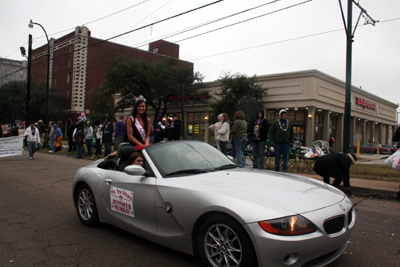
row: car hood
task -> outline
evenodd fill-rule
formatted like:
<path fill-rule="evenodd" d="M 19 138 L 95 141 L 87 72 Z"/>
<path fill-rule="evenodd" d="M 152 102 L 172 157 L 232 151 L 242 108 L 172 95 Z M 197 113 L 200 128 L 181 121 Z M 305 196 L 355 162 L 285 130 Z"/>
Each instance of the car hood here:
<path fill-rule="evenodd" d="M 228 206 L 245 204 L 276 211 L 278 215 L 300 214 L 330 206 L 343 200 L 345 196 L 341 191 L 329 185 L 311 178 L 295 175 L 265 171 L 251 170 L 236 169 L 227 171 L 220 171 L 204 174 L 181 177 L 172 179 L 180 179 L 179 184 L 183 185 L 187 188 L 191 188 L 193 193 L 199 192 L 218 196 L 217 198 L 222 201 L 224 195 L 229 202 L 234 204 L 221 203 Z"/>

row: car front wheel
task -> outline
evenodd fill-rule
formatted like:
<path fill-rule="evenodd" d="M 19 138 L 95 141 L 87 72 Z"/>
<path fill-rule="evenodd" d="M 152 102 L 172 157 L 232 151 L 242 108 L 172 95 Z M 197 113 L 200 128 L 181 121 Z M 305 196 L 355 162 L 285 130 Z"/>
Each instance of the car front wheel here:
<path fill-rule="evenodd" d="M 98 225 L 99 221 L 98 216 L 97 209 L 94 197 L 92 192 L 88 185 L 84 184 L 80 185 L 75 195 L 75 204 L 77 213 L 80 220 L 84 225 L 92 227 Z"/>
<path fill-rule="evenodd" d="M 237 221 L 226 215 L 216 215 L 206 219 L 202 225 L 199 232 L 198 242 L 199 254 L 202 260 L 209 266 L 215 267 L 224 266 L 236 267 L 253 266 L 257 266 L 257 261 L 252 243 L 249 237 L 241 225 Z"/>

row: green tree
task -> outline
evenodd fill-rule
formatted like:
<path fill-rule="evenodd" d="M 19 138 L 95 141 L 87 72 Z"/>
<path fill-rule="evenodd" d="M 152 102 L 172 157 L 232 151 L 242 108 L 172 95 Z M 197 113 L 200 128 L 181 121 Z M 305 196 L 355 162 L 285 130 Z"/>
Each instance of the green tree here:
<path fill-rule="evenodd" d="M 115 104 L 113 112 L 123 112 L 125 109 L 133 107 L 136 101 L 136 97 L 143 95 L 148 106 L 154 109 L 156 115 L 160 113 L 164 115 L 167 111 L 169 104 L 176 105 L 177 102 L 182 105 L 182 101 L 174 101 L 175 99 L 189 101 L 200 101 L 194 97 L 190 99 L 182 98 L 181 95 L 187 95 L 196 94 L 197 87 L 195 85 L 199 84 L 203 78 L 201 74 L 197 72 L 193 73 L 192 69 L 180 65 L 178 60 L 171 58 L 167 58 L 162 61 L 150 62 L 143 59 L 132 59 L 122 56 L 114 61 L 106 76 L 106 81 L 100 92 L 92 95 L 92 102 L 93 110 L 96 114 L 104 111 L 106 106 L 107 110 L 112 105 L 110 101 L 105 105 L 101 104 L 111 99 L 118 93 L 119 101 Z"/>
<path fill-rule="evenodd" d="M 4 85 L 0 88 L 0 121 L 3 122 L 12 123 L 16 120 L 26 121 L 26 108 L 27 86 L 26 82 L 11 82 Z M 39 84 L 33 81 L 31 85 L 30 102 L 30 119 L 34 120 L 45 119 L 46 88 L 45 83 Z M 49 117 L 58 120 L 65 120 L 67 117 L 68 101 L 66 96 L 62 94 L 57 87 L 49 88 Z"/>
<path fill-rule="evenodd" d="M 26 120 L 26 83 L 19 81 L 20 82 L 14 81 L 6 84 L 0 87 L 0 122 L 5 123 L 13 123 L 17 120 Z"/>
<path fill-rule="evenodd" d="M 216 92 L 217 100 L 215 103 L 211 104 L 212 109 L 211 114 L 212 116 L 210 120 L 211 122 L 215 122 L 219 114 L 226 113 L 233 119 L 235 112 L 240 110 L 244 112 L 247 121 L 249 121 L 256 117 L 257 110 L 264 107 L 261 102 L 263 97 L 267 94 L 267 89 L 256 83 L 257 79 L 255 75 L 252 77 L 248 77 L 244 74 L 235 74 L 226 73 L 217 80 L 217 82 L 221 83 L 221 88 Z"/>
<path fill-rule="evenodd" d="M 204 78 L 200 72 L 195 72 L 190 68 L 183 66 L 179 66 L 173 70 L 175 79 L 175 85 L 173 94 L 170 97 L 170 99 L 174 99 L 178 101 L 170 101 L 171 105 L 180 105 L 181 110 L 181 114 L 184 114 L 184 105 L 192 103 L 199 103 L 207 101 L 209 97 L 201 97 L 206 94 L 198 90 L 201 85 Z M 186 131 L 183 131 L 183 139 L 187 138 L 186 137 Z M 182 116 L 182 125 L 185 125 L 184 118 Z"/>

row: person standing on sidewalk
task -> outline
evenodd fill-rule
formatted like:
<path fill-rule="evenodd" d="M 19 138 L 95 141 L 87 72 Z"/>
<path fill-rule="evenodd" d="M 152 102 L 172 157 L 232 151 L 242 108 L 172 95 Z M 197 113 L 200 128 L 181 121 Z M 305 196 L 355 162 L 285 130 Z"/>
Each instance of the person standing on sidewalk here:
<path fill-rule="evenodd" d="M 348 197 L 353 198 L 355 197 L 350 189 L 350 166 L 356 164 L 357 158 L 355 154 L 345 154 L 333 152 L 323 156 L 317 158 L 316 162 L 315 160 L 314 170 L 317 174 L 323 177 L 325 183 L 330 184 L 330 177 L 336 178 L 335 179 L 332 185 L 337 188 L 343 180 L 343 184 L 346 189 L 346 193 Z"/>
<path fill-rule="evenodd" d="M 283 109 L 279 111 L 279 119 L 272 124 L 270 136 L 271 146 L 274 146 L 275 160 L 275 165 L 274 169 L 278 172 L 280 168 L 281 155 L 283 155 L 283 172 L 288 172 L 288 164 L 290 146 L 291 148 L 294 144 L 294 131 L 292 123 L 287 119 L 287 110 Z"/>
<path fill-rule="evenodd" d="M 219 140 L 219 144 L 221 149 L 221 152 L 225 155 L 227 155 L 227 144 L 229 140 L 230 131 L 229 118 L 228 114 L 226 113 L 222 113 L 222 123 L 221 128 L 216 132 L 218 133 L 217 138 Z"/>
<path fill-rule="evenodd" d="M 98 120 L 96 120 L 95 123 L 95 129 L 96 145 L 96 150 L 95 155 L 101 155 L 102 149 L 102 141 L 104 129 L 103 128 L 103 124 Z"/>
<path fill-rule="evenodd" d="M 49 132 L 50 148 L 49 153 L 53 153 L 55 150 L 55 132 L 53 127 L 53 123 L 51 120 L 49 123 L 49 130 L 50 128 Z"/>
<path fill-rule="evenodd" d="M 104 151 L 104 155 L 105 157 L 109 155 L 111 152 L 112 137 L 114 132 L 114 128 L 112 123 L 110 122 L 108 118 L 106 118 L 104 122 L 104 126 L 103 141 L 105 149 Z"/>
<path fill-rule="evenodd" d="M 40 134 L 38 128 L 35 127 L 35 122 L 33 121 L 30 122 L 30 127 L 27 128 L 25 132 L 25 133 L 27 140 L 27 145 L 28 147 L 30 160 L 32 160 L 35 152 L 37 151 L 38 146 L 40 143 Z"/>
<path fill-rule="evenodd" d="M 118 121 L 115 126 L 115 135 L 114 148 L 116 152 L 120 143 L 124 142 L 124 138 L 126 134 L 126 126 L 124 122 L 123 121 L 124 117 L 122 116 L 120 116 Z"/>
<path fill-rule="evenodd" d="M 78 117 L 75 122 L 72 122 L 68 128 L 67 134 L 68 136 L 68 152 L 75 150 L 76 152 L 76 148 L 75 143 L 73 138 L 73 134 L 79 121 Z"/>
<path fill-rule="evenodd" d="M 256 119 L 252 126 L 251 133 L 250 133 L 252 145 L 253 151 L 252 149 L 253 159 L 253 168 L 257 169 L 257 168 L 261 169 L 265 169 L 265 146 L 269 131 L 269 125 L 268 121 L 264 118 L 264 110 L 260 109 L 257 113 Z"/>
<path fill-rule="evenodd" d="M 234 116 L 235 121 L 230 131 L 230 135 L 232 133 L 235 144 L 235 151 L 236 157 L 238 161 L 238 166 L 241 168 L 245 167 L 245 161 L 243 153 L 245 145 L 247 141 L 247 123 L 245 120 L 245 116 L 243 112 L 241 111 L 237 111 Z"/>
<path fill-rule="evenodd" d="M 86 145 L 88 152 L 87 150 L 87 155 L 92 155 L 92 151 L 93 133 L 93 129 L 91 125 L 91 121 L 87 119 L 84 131 L 85 135 L 85 141 Z"/>

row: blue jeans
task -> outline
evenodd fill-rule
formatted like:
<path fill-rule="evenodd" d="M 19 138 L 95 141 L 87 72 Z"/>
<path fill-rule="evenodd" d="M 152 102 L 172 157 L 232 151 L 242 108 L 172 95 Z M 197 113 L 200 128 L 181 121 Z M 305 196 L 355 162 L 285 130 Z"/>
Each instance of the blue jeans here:
<path fill-rule="evenodd" d="M 104 152 L 104 156 L 108 156 L 111 152 L 111 142 L 104 142 L 104 146 L 105 148 Z"/>
<path fill-rule="evenodd" d="M 82 156 L 84 149 L 83 145 L 78 145 L 76 142 L 76 158 L 82 158 Z"/>
<path fill-rule="evenodd" d="M 55 150 L 55 146 L 54 137 L 50 137 L 50 150 L 54 152 Z"/>
<path fill-rule="evenodd" d="M 247 139 L 248 138 L 244 137 L 237 140 L 235 140 L 235 151 L 238 162 L 238 166 L 243 166 L 245 165 L 245 161 L 243 153 L 244 149 Z"/>
<path fill-rule="evenodd" d="M 227 142 L 221 141 L 219 141 L 220 148 L 222 153 L 225 155 L 227 155 Z"/>
<path fill-rule="evenodd" d="M 252 143 L 253 151 L 252 149 L 253 159 L 253 168 L 255 168 L 264 169 L 265 165 L 265 141 L 261 141 L 256 143 L 254 142 Z"/>
<path fill-rule="evenodd" d="M 289 151 L 289 144 L 275 144 L 274 148 L 275 158 L 275 168 L 274 166 L 275 171 L 279 171 L 280 167 L 280 165 L 281 153 L 283 156 L 283 171 L 286 172 L 288 171 L 288 167 Z"/>
<path fill-rule="evenodd" d="M 34 154 L 37 150 L 38 146 L 38 142 L 36 141 L 27 141 L 28 148 L 29 152 L 29 157 L 33 157 Z"/>
<path fill-rule="evenodd" d="M 96 139 L 96 150 L 95 155 L 101 155 L 101 151 L 102 145 L 100 141 L 101 141 L 100 139 Z"/>
<path fill-rule="evenodd" d="M 232 138 L 231 143 L 231 156 L 234 158 L 236 158 L 235 143 L 235 142 Z"/>
<path fill-rule="evenodd" d="M 88 139 L 84 142 L 86 142 L 86 146 L 88 150 L 87 154 L 90 155 L 92 154 L 92 145 L 93 139 Z"/>

